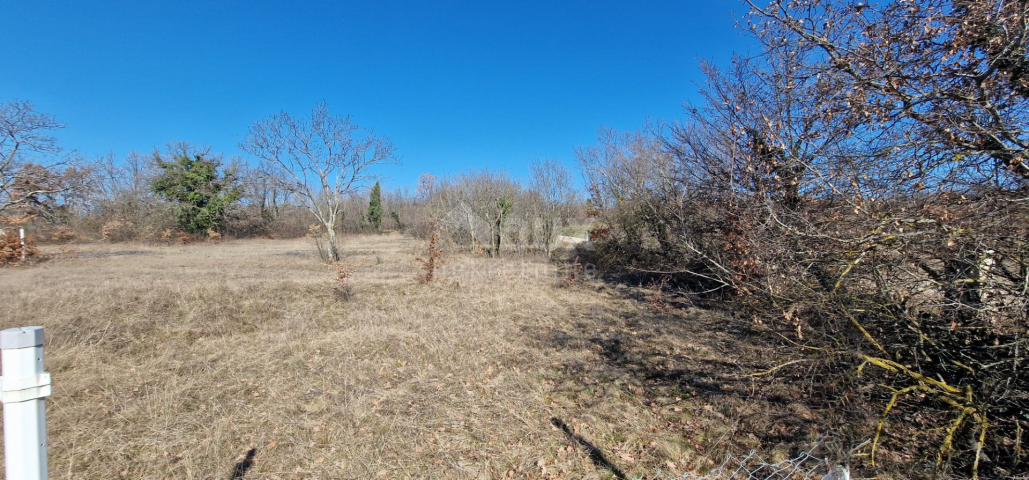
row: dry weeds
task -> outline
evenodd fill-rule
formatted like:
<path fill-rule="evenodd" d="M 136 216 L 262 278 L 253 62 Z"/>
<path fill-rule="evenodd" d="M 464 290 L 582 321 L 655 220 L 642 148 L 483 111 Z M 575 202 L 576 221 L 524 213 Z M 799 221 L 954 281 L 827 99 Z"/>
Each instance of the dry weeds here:
<path fill-rule="evenodd" d="M 246 479 L 339 478 L 613 478 L 613 470 L 599 465 L 575 438 L 586 440 L 627 476 L 707 470 L 741 448 L 764 447 L 764 454 L 787 456 L 814 438 L 815 413 L 788 399 L 790 386 L 740 377 L 769 366 L 747 337 L 724 320 L 695 309 L 657 315 L 627 292 L 586 281 L 581 288 L 562 289 L 558 268 L 541 260 L 491 259 L 454 255 L 432 284 L 416 281 L 421 242 L 397 236 L 365 236 L 343 240 L 354 297 L 341 303 L 308 241 L 253 240 L 183 246 L 81 245 L 76 258 L 62 258 L 33 269 L 0 270 L 1 327 L 45 325 L 47 368 L 53 375 L 54 393 L 48 402 L 51 478 L 230 478 L 241 472 Z"/>
<path fill-rule="evenodd" d="M 330 265 L 333 275 L 332 282 L 334 290 L 340 299 L 349 301 L 353 293 L 353 286 L 351 282 L 353 275 L 353 270 L 342 262 L 337 262 Z"/>
<path fill-rule="evenodd" d="M 12 230 L 5 232 L 0 232 L 0 267 L 22 264 L 27 262 L 31 264 L 43 257 L 36 245 L 35 237 L 30 235 L 26 237 L 22 240 L 18 232 Z"/>
<path fill-rule="evenodd" d="M 442 249 L 440 244 L 441 242 L 442 229 L 438 226 L 433 226 L 428 239 L 424 257 L 419 257 L 415 260 L 422 265 L 423 271 L 419 276 L 419 280 L 423 283 L 428 283 L 432 282 L 436 274 L 436 270 L 443 266 L 444 262 Z"/>

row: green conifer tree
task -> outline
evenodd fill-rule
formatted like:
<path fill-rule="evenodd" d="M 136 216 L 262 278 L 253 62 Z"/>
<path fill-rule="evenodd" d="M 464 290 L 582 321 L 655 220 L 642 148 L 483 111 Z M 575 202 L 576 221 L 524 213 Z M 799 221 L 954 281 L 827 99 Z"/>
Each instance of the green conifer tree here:
<path fill-rule="evenodd" d="M 381 202 L 381 189 L 380 185 L 377 181 L 371 189 L 367 218 L 369 222 L 376 231 L 380 230 L 383 213 Z"/>
<path fill-rule="evenodd" d="M 175 203 L 174 210 L 181 228 L 185 231 L 196 234 L 205 232 L 209 229 L 217 230 L 224 217 L 226 208 L 242 196 L 242 187 L 236 184 L 237 180 L 232 170 L 219 175 L 220 161 L 205 158 L 204 154 L 188 155 L 180 155 L 169 161 L 165 161 L 155 154 L 156 163 L 163 171 L 153 182 L 153 192 Z"/>

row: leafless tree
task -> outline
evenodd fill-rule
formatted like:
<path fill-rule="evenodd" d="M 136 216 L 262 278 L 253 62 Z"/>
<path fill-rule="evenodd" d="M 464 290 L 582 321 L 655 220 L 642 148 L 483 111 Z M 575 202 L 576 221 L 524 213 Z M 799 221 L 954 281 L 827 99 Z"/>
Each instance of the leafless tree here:
<path fill-rule="evenodd" d="M 892 389 L 888 406 L 916 391 L 938 403 L 949 419 L 937 458 L 954 457 L 952 465 L 975 477 L 987 456 L 994 476 L 1020 464 L 1018 455 L 1009 455 L 1005 446 L 1018 443 L 1025 423 L 1013 413 L 1027 407 L 1019 396 L 1029 389 L 1025 379 L 1007 366 L 1018 364 L 1025 341 L 1029 281 L 1025 237 L 1029 203 L 1025 196 L 1029 176 L 1029 4 L 1024 1 L 967 1 L 947 0 L 864 2 L 818 0 L 802 2 L 774 1 L 763 7 L 751 2 L 751 30 L 765 48 L 768 63 L 781 64 L 782 52 L 805 51 L 809 56 L 797 64 L 796 75 L 824 91 L 801 103 L 810 116 L 835 119 L 849 139 L 826 158 L 831 161 L 809 169 L 808 175 L 833 187 L 813 200 L 820 210 L 806 212 L 800 222 L 788 222 L 796 251 L 806 251 L 818 281 L 791 285 L 788 294 L 796 305 L 819 297 L 820 317 L 841 319 L 830 331 L 838 347 L 853 341 L 873 349 L 857 357 L 882 371 Z M 974 435 L 977 441 L 959 451 L 953 441 L 955 435 Z M 879 141 L 882 148 L 859 151 L 856 143 Z M 851 209 L 831 209 L 824 206 L 843 200 Z M 847 328 L 860 335 L 843 342 Z"/>
<path fill-rule="evenodd" d="M 64 127 L 51 116 L 35 111 L 30 103 L 23 101 L 14 101 L 0 104 L 0 216 L 19 214 L 40 215 L 54 221 L 55 210 L 85 184 L 88 174 L 86 170 L 76 165 L 75 157 L 57 157 L 61 150 L 51 132 Z"/>
<path fill-rule="evenodd" d="M 355 124 L 350 117 L 332 114 L 323 102 L 313 108 L 309 117 L 297 117 L 283 111 L 251 124 L 247 135 L 240 145 L 242 150 L 276 168 L 276 177 L 284 180 L 283 187 L 304 201 L 325 229 L 328 237 L 325 254 L 330 261 L 338 261 L 340 256 L 336 227 L 346 195 L 362 185 L 370 176 L 370 166 L 396 161 L 393 145 L 387 137 L 380 136 Z"/>
<path fill-rule="evenodd" d="M 508 225 L 512 209 L 515 208 L 515 200 L 520 190 L 520 186 L 510 178 L 506 172 L 484 169 L 480 171 L 473 171 L 460 175 L 456 181 L 462 200 L 462 206 L 473 216 L 484 224 L 489 233 L 489 242 L 493 256 L 500 256 L 505 229 Z"/>
<path fill-rule="evenodd" d="M 534 215 L 539 222 L 539 228 L 540 232 L 539 241 L 543 245 L 545 253 L 550 257 L 557 225 L 570 215 L 576 203 L 576 192 L 572 184 L 572 177 L 567 167 L 553 159 L 542 159 L 530 163 L 529 168 L 530 172 L 529 189 L 534 195 L 533 210 Z"/>
<path fill-rule="evenodd" d="M 0 218 L 12 219 L 18 217 L 20 222 L 37 216 L 53 223 L 67 221 L 73 210 L 83 204 L 83 196 L 91 176 L 90 168 L 79 158 L 73 155 L 62 156 L 60 147 L 51 132 L 64 127 L 51 116 L 34 110 L 32 104 L 23 100 L 0 104 Z"/>
<path fill-rule="evenodd" d="M 757 5 L 749 18 L 763 50 L 757 57 L 738 58 L 724 71 L 705 65 L 709 79 L 703 88 L 704 102 L 688 107 L 686 118 L 661 133 L 602 133 L 596 146 L 579 149 L 591 196 L 612 232 L 598 247 L 626 269 L 674 276 L 674 284 L 701 299 L 726 300 L 774 328 L 797 349 L 798 362 L 849 382 L 811 382 L 823 390 L 851 396 L 853 387 L 872 393 L 881 410 L 840 407 L 845 418 L 876 418 L 878 425 L 870 431 L 854 419 L 839 428 L 872 439 L 868 463 L 878 462 L 891 410 L 916 408 L 939 420 L 923 433 L 937 441 L 934 449 L 919 441 L 892 441 L 888 447 L 935 457 L 941 468 L 972 476 L 987 469 L 993 477 L 1024 472 L 1021 458 L 1009 446 L 1021 443 L 1029 382 L 1016 369 L 1026 348 L 1029 210 L 1025 164 L 1029 104 L 1026 100 L 1026 2 L 905 1 L 865 2 L 814 0 Z"/>
<path fill-rule="evenodd" d="M 93 162 L 93 177 L 89 194 L 89 213 L 82 220 L 86 222 L 88 230 L 96 231 L 105 223 L 111 221 L 129 222 L 139 227 L 149 225 L 157 229 L 170 228 L 170 205 L 152 192 L 151 182 L 158 173 L 158 168 L 152 158 L 133 151 L 127 154 L 121 161 L 117 161 L 113 154 L 106 155 Z"/>
<path fill-rule="evenodd" d="M 157 173 L 157 166 L 151 159 L 132 150 L 119 163 L 112 153 L 95 160 L 94 196 L 100 197 L 109 202 L 116 202 L 118 197 L 129 196 L 138 198 L 151 195 L 151 181 Z"/>
<path fill-rule="evenodd" d="M 917 141 L 918 148 L 908 150 L 938 173 L 960 170 L 962 175 L 994 177 L 994 181 L 1029 179 L 1029 130 L 1025 129 L 1029 108 L 1029 4 L 1023 1 L 983 1 L 947 0 L 868 2 L 842 2 L 835 0 L 796 2 L 773 1 L 763 7 L 750 1 L 752 29 L 766 46 L 776 45 L 817 51 L 821 61 L 807 64 L 809 74 L 834 85 L 850 119 L 861 121 L 870 118 L 890 123 L 902 120 L 909 138 Z"/>
<path fill-rule="evenodd" d="M 606 128 L 599 130 L 597 145 L 576 148 L 577 158 L 582 168 L 587 190 L 594 205 L 605 212 L 598 227 L 594 229 L 598 240 L 611 252 L 610 260 L 623 266 L 636 265 L 629 268 L 638 268 L 640 255 L 652 256 L 647 252 L 655 245 L 670 258 L 680 258 L 684 256 L 674 252 L 676 239 L 693 238 L 682 234 L 669 217 L 673 212 L 684 211 L 682 204 L 684 196 L 690 192 L 682 188 L 676 175 L 675 159 L 665 146 L 655 125 L 649 125 L 636 131 L 625 133 Z M 668 270 L 669 265 L 659 267 L 651 265 L 656 270 Z M 674 269 L 681 270 L 683 266 L 676 260 Z"/>
<path fill-rule="evenodd" d="M 404 231 L 407 226 L 415 219 L 417 206 L 415 196 L 408 187 L 398 187 L 391 190 L 383 192 L 383 203 L 386 220 L 386 224 L 400 231 Z"/>
<path fill-rule="evenodd" d="M 239 159 L 229 163 L 231 167 L 236 170 L 244 188 L 244 198 L 247 203 L 258 210 L 262 218 L 272 221 L 279 217 L 280 208 L 290 203 L 291 193 L 282 186 L 288 184 L 284 179 L 276 177 L 280 173 L 279 169 L 264 162 L 255 166 Z"/>

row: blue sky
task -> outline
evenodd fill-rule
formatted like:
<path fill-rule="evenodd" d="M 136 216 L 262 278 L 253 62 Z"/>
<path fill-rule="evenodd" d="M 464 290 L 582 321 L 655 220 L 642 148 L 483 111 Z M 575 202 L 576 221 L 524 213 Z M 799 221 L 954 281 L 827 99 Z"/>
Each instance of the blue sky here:
<path fill-rule="evenodd" d="M 133 149 L 145 153 L 169 141 L 188 140 L 229 156 L 240 154 L 237 144 L 250 123 L 282 109 L 300 115 L 323 99 L 334 113 L 350 114 L 355 122 L 392 138 L 403 164 L 378 168 L 387 185 L 412 185 L 421 173 L 447 174 L 480 167 L 504 168 L 520 178 L 533 158 L 552 158 L 574 165 L 573 147 L 593 143 L 599 126 L 630 130 L 650 119 L 675 119 L 682 115 L 682 102 L 696 98 L 700 60 L 726 64 L 733 51 L 745 51 L 754 44 L 734 24 L 747 9 L 736 0 L 680 1 L 460 1 L 412 2 L 367 0 L 362 2 L 152 1 L 57 2 L 0 0 L 0 101 L 26 100 L 68 125 L 58 136 L 63 146 L 91 157 L 111 152 L 120 158 Z"/>

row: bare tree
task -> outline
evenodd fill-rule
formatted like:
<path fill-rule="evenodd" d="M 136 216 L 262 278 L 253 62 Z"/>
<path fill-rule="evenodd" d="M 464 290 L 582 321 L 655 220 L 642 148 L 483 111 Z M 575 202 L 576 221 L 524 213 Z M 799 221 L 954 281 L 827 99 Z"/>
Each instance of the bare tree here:
<path fill-rule="evenodd" d="M 505 173 L 485 169 L 468 171 L 455 177 L 440 179 L 433 178 L 431 188 L 419 188 L 429 194 L 425 197 L 429 216 L 435 221 L 441 221 L 447 228 L 453 238 L 462 243 L 467 240 L 474 249 L 477 244 L 487 244 L 491 255 L 499 255 L 505 233 L 510 223 L 512 212 L 520 192 L 520 186 Z"/>
<path fill-rule="evenodd" d="M 563 164 L 551 159 L 543 159 L 532 162 L 529 166 L 530 171 L 529 188 L 536 195 L 534 209 L 535 217 L 539 220 L 540 240 L 548 257 L 551 253 L 556 227 L 560 221 L 570 215 L 576 200 L 576 193 L 572 185 L 572 180 L 570 172 Z"/>
<path fill-rule="evenodd" d="M 283 111 L 251 124 L 247 135 L 240 145 L 241 149 L 273 166 L 284 181 L 283 187 L 303 200 L 325 229 L 328 237 L 325 254 L 330 261 L 337 261 L 340 257 L 336 228 L 345 197 L 369 179 L 371 166 L 395 161 L 394 148 L 389 139 L 356 125 L 349 116 L 331 114 L 324 102 L 313 107 L 309 117 L 297 117 Z"/>
<path fill-rule="evenodd" d="M 237 171 L 244 189 L 244 199 L 257 210 L 262 218 L 268 222 L 275 220 L 279 215 L 281 208 L 290 202 L 290 192 L 282 187 L 287 183 L 277 176 L 279 169 L 264 162 L 256 166 L 251 165 L 241 159 L 233 159 L 229 166 Z"/>
<path fill-rule="evenodd" d="M 159 168 L 151 156 L 132 151 L 119 161 L 112 152 L 93 161 L 92 175 L 88 191 L 88 205 L 86 213 L 80 220 L 77 228 L 95 232 L 100 230 L 110 222 L 117 222 L 124 226 L 120 232 L 122 237 L 145 235 L 149 232 L 158 232 L 175 227 L 171 204 L 152 192 L 152 181 L 157 176 Z"/>
<path fill-rule="evenodd" d="M 1029 133 L 1025 126 L 1029 111 L 1029 5 L 1024 1 L 982 1 L 946 0 L 867 2 L 841 2 L 833 0 L 798 2 L 774 1 L 762 8 L 750 1 L 752 26 L 763 45 L 817 50 L 821 61 L 809 64 L 809 74 L 834 84 L 850 119 L 861 121 L 869 118 L 891 123 L 899 118 L 918 147 L 908 152 L 933 163 L 932 168 L 945 171 L 961 170 L 961 175 L 1006 177 L 1016 182 L 1029 180 Z"/>
<path fill-rule="evenodd" d="M 878 366 L 883 376 L 876 381 L 892 390 L 872 443 L 870 461 L 874 464 L 886 413 L 914 390 L 938 402 L 949 423 L 937 457 L 939 462 L 953 455 L 952 465 L 975 478 L 981 468 L 996 477 L 1020 467 L 1019 454 L 1009 455 L 1005 446 L 1020 443 L 1025 420 L 1014 413 L 1025 410 L 1026 379 L 1013 368 L 1023 355 L 1029 286 L 1026 235 L 1029 174 L 1029 5 L 1026 1 L 904 0 L 853 2 L 830 0 L 787 2 L 775 0 L 762 7 L 751 1 L 750 22 L 771 63 L 782 63 L 775 52 L 810 51 L 795 71 L 826 92 L 801 103 L 808 115 L 832 120 L 853 128 L 841 130 L 858 143 L 888 139 L 878 151 L 853 153 L 854 141 L 843 143 L 847 148 L 830 151 L 828 161 L 807 170 L 833 187 L 813 199 L 819 210 L 806 213 L 807 222 L 786 222 L 793 244 L 778 242 L 818 262 L 793 262 L 807 271 L 786 273 L 786 278 L 814 273 L 810 288 L 796 283 L 783 291 L 798 307 L 789 316 L 799 318 L 803 303 L 822 305 L 820 313 L 807 312 L 810 319 L 838 317 L 839 324 L 825 330 L 841 346 L 847 329 L 869 352 L 858 356 L 865 364 Z M 977 440 L 966 447 L 956 446 L 953 437 L 972 434 Z M 869 168 L 856 168 L 851 159 L 863 156 Z M 840 199 L 849 203 L 848 208 L 825 208 Z"/>
<path fill-rule="evenodd" d="M 113 203 L 122 197 L 129 196 L 135 198 L 140 198 L 152 195 L 151 188 L 151 181 L 157 174 L 157 166 L 151 159 L 135 151 L 130 151 L 121 162 L 116 161 L 113 152 L 96 159 L 95 164 L 93 186 L 94 199 Z"/>
<path fill-rule="evenodd" d="M 669 258 L 685 258 L 683 252 L 674 252 L 674 242 L 671 236 L 681 233 L 668 216 L 676 210 L 673 206 L 680 206 L 685 192 L 677 179 L 672 155 L 666 149 L 654 126 L 650 125 L 635 132 L 623 133 L 607 128 L 599 129 L 598 145 L 576 148 L 576 155 L 583 171 L 587 189 L 594 204 L 605 212 L 603 223 L 611 229 L 611 246 L 617 244 L 618 255 L 629 265 L 655 241 Z"/>
<path fill-rule="evenodd" d="M 1028 383 L 1016 366 L 1024 361 L 1029 283 L 1026 182 L 1027 95 L 1026 2 L 975 2 L 942 0 L 865 2 L 815 0 L 794 2 L 774 1 L 748 17 L 764 50 L 756 57 L 738 58 L 723 72 L 706 65 L 709 80 L 703 89 L 704 103 L 688 107 L 686 119 L 670 128 L 662 143 L 654 135 L 601 133 L 599 145 L 578 150 L 590 193 L 611 233 L 598 241 L 598 252 L 632 271 L 671 276 L 675 285 L 701 300 L 732 301 L 791 341 L 799 361 L 827 373 L 808 377 L 825 392 L 851 395 L 857 389 L 873 393 L 879 411 L 856 405 L 840 406 L 842 418 L 872 415 L 872 429 L 853 421 L 839 424 L 840 431 L 869 438 L 868 467 L 891 461 L 879 452 L 887 448 L 935 458 L 941 469 L 973 477 L 980 471 L 997 477 L 1025 472 L 1024 462 L 1011 446 L 1022 442 Z M 883 430 L 886 423 L 901 420 L 891 412 L 914 408 L 936 420 L 908 424 L 918 436 Z M 917 440 L 931 432 L 941 432 L 934 446 Z"/>
<path fill-rule="evenodd" d="M 508 224 L 515 200 L 520 189 L 519 185 L 509 178 L 506 172 L 484 169 L 480 171 L 473 171 L 461 176 L 460 181 L 465 189 L 471 211 L 486 224 L 489 234 L 491 250 L 494 256 L 500 256 L 504 232 Z"/>
<path fill-rule="evenodd" d="M 52 156 L 58 154 L 61 150 L 51 132 L 64 127 L 50 115 L 36 112 L 30 103 L 23 101 L 0 103 L 0 215 L 8 215 L 16 213 L 41 213 L 45 215 L 54 202 L 81 186 L 85 176 L 82 170 L 70 166 L 68 160 L 52 161 Z"/>

